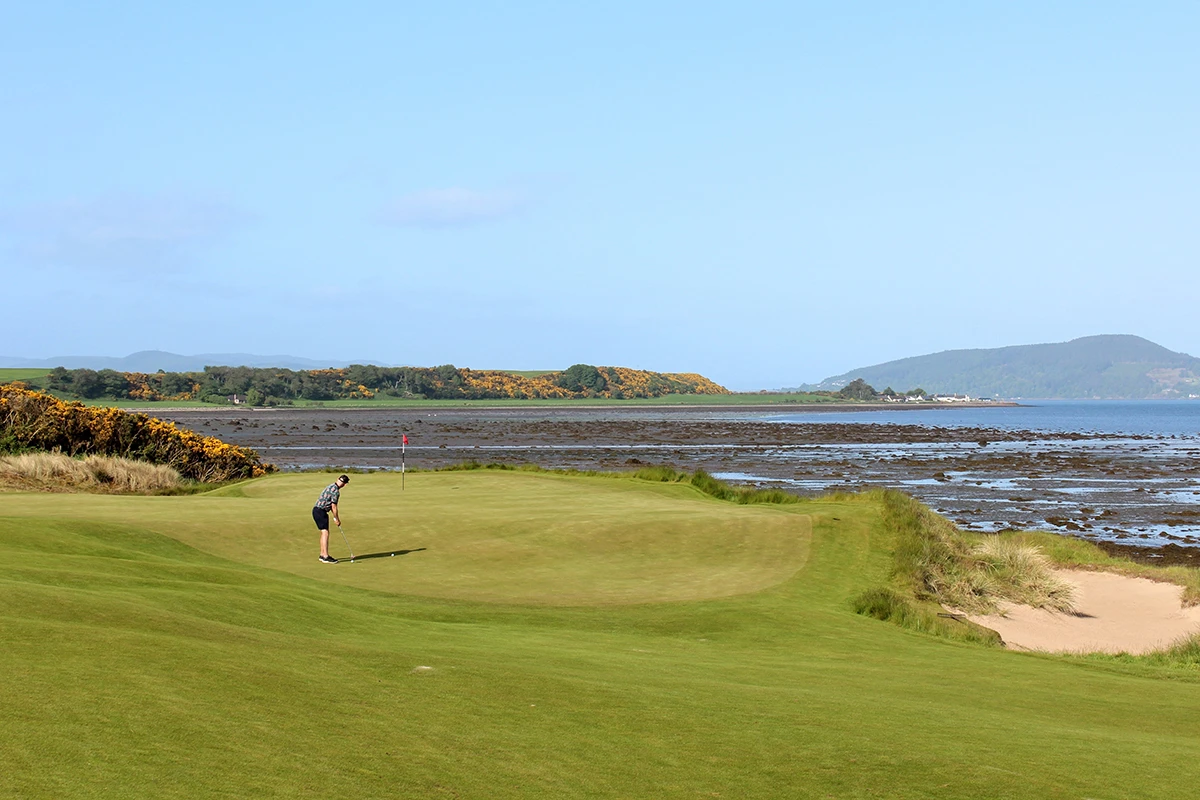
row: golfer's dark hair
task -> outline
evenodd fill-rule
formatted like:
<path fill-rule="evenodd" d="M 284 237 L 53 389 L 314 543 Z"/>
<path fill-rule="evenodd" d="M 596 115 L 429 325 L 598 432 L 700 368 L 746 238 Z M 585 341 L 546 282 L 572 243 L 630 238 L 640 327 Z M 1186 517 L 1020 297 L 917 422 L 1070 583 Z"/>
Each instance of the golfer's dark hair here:
<path fill-rule="evenodd" d="M 350 480 L 348 475 L 344 474 L 339 476 L 338 480 L 339 480 L 344 484 L 348 484 Z"/>

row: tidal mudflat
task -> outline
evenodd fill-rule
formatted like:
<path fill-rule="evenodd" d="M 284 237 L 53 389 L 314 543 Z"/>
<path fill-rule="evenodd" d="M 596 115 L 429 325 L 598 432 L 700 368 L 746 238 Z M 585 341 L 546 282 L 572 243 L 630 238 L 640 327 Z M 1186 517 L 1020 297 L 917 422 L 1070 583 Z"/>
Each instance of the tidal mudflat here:
<path fill-rule="evenodd" d="M 836 413 L 823 414 L 819 421 L 783 422 L 765 417 L 761 411 L 699 408 L 465 408 L 426 409 L 213 409 L 165 412 L 160 415 L 195 430 L 259 450 L 265 458 L 285 469 L 332 467 L 399 469 L 401 434 L 408 434 L 407 466 L 432 469 L 466 461 L 536 464 L 547 468 L 624 469 L 653 463 L 706 470 L 732 482 L 779 486 L 804 494 L 881 487 L 904 490 L 971 530 L 1046 529 L 1106 542 L 1154 548 L 1142 556 L 1190 561 L 1200 550 L 1200 508 L 1200 436 L 1018 430 L 1000 426 L 917 424 L 877 424 L 839 421 Z"/>

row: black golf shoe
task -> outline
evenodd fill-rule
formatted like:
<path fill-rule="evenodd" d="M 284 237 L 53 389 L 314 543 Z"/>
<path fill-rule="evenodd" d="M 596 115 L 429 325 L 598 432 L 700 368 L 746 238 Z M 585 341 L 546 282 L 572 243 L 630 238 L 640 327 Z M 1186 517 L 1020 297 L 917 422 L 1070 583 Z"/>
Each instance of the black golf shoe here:
<path fill-rule="evenodd" d="M 325 563 L 334 564 L 338 563 L 338 559 L 331 556 L 323 556 L 319 556 L 319 561 Z"/>

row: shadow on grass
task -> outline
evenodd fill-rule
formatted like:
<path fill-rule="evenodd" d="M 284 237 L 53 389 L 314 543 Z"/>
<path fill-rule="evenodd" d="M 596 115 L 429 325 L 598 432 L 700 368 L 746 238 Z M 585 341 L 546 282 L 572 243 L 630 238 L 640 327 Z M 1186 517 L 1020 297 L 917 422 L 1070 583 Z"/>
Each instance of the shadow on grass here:
<path fill-rule="evenodd" d="M 360 555 L 356 555 L 353 560 L 358 561 L 362 560 L 406 555 L 412 553 L 426 550 L 427 548 L 423 547 L 419 548 L 404 550 L 389 551 Z"/>

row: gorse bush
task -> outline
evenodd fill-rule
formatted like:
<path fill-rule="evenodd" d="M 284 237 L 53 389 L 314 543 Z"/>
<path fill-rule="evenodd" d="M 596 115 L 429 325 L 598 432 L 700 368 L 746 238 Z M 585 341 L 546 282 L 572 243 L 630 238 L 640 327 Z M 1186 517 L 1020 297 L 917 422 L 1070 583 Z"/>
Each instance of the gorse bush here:
<path fill-rule="evenodd" d="M 213 482 L 255 477 L 274 471 L 275 467 L 264 463 L 254 450 L 228 444 L 214 437 L 206 437 L 143 414 L 128 413 L 115 408 L 89 407 L 77 402 L 64 402 L 52 396 L 12 386 L 0 385 L 0 450 L 11 453 L 26 451 L 57 451 L 70 455 L 108 455 L 170 466 L 186 478 L 204 482 Z"/>
<path fill-rule="evenodd" d="M 27 453 L 19 455 L 0 457 L 0 484 L 15 488 L 60 489 L 80 489 L 118 493 L 149 493 L 179 488 L 184 480 L 179 472 L 167 465 L 153 464 L 116 457 L 88 455 L 79 460 L 61 453 Z"/>

